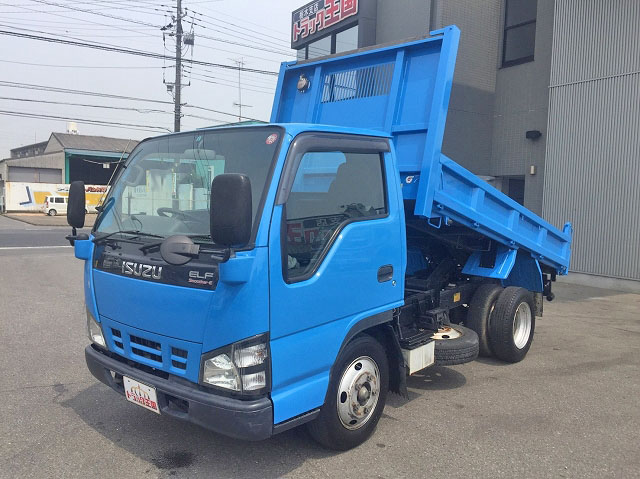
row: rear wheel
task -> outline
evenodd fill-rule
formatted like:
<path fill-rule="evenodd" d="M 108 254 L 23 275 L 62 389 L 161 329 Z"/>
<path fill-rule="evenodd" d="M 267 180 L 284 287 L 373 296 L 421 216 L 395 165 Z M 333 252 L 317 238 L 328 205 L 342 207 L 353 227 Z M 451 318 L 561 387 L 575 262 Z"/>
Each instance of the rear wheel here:
<path fill-rule="evenodd" d="M 492 355 L 489 340 L 489 325 L 497 300 L 503 290 L 501 286 L 494 284 L 483 284 L 477 289 L 472 298 L 466 320 L 464 324 L 477 333 L 479 340 L 479 354 L 486 357 Z"/>
<path fill-rule="evenodd" d="M 489 326 L 489 337 L 491 349 L 496 357 L 508 362 L 518 362 L 524 359 L 531 345 L 534 336 L 535 322 L 533 295 L 526 289 L 519 287 L 508 287 L 499 295 Z"/>
<path fill-rule="evenodd" d="M 326 448 L 337 450 L 347 450 L 359 445 L 368 439 L 375 429 L 385 405 L 388 388 L 388 362 L 384 348 L 372 336 L 360 335 L 349 343 L 338 357 L 325 402 L 318 417 L 307 426 L 312 437 Z"/>
<path fill-rule="evenodd" d="M 50 209 L 48 213 L 49 216 L 55 216 L 57 215 L 57 211 L 54 209 Z"/>

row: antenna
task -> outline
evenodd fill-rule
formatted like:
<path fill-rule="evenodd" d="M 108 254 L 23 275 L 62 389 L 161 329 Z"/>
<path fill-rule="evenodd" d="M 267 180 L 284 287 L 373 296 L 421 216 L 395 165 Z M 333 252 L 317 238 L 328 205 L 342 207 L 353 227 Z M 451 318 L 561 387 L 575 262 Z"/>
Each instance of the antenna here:
<path fill-rule="evenodd" d="M 242 116 L 242 107 L 252 107 L 251 105 L 243 104 L 242 99 L 241 72 L 244 67 L 244 60 L 242 57 L 239 59 L 231 59 L 238 67 L 238 92 L 239 98 L 238 102 L 234 102 L 232 106 L 236 106 L 239 108 L 239 112 L 238 121 L 241 122 L 243 117 Z"/>

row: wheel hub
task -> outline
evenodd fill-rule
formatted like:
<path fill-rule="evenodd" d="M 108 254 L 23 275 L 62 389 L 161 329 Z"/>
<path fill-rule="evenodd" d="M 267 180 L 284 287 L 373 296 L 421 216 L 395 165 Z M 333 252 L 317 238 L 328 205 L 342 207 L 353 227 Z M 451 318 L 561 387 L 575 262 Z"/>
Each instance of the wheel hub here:
<path fill-rule="evenodd" d="M 530 306 L 527 302 L 522 302 L 516 310 L 513 322 L 513 339 L 515 346 L 519 349 L 524 348 L 528 342 L 531 332 L 532 314 Z"/>
<path fill-rule="evenodd" d="M 352 430 L 362 427 L 372 416 L 378 401 L 380 390 L 380 374 L 377 365 L 373 359 L 363 356 L 353 361 L 344 371 L 337 393 L 337 410 L 339 419 L 345 428 Z"/>

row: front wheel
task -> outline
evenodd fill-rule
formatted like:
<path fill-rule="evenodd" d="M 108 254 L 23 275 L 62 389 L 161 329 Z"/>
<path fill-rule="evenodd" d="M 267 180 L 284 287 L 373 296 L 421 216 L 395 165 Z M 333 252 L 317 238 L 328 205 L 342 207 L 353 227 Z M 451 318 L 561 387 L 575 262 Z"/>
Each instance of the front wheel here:
<path fill-rule="evenodd" d="M 505 361 L 514 363 L 523 360 L 531 346 L 534 335 L 535 320 L 533 296 L 529 291 L 523 288 L 514 286 L 505 288 L 498 298 L 489 325 L 489 338 L 491 349 L 496 357 Z"/>
<path fill-rule="evenodd" d="M 367 440 L 375 429 L 385 405 L 388 388 L 388 362 L 385 350 L 372 336 L 362 335 L 357 337 L 348 344 L 339 356 L 334 369 L 325 402 L 318 417 L 307 426 L 312 437 L 326 448 L 337 450 L 347 450 L 357 446 Z"/>

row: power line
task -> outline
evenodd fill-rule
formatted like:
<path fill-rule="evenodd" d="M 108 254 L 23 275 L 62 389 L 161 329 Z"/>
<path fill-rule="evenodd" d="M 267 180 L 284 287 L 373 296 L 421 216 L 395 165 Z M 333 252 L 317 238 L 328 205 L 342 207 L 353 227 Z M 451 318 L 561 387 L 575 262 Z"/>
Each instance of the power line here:
<path fill-rule="evenodd" d="M 271 49 L 258 46 L 206 35 L 199 35 L 199 38 L 207 39 L 212 41 L 225 43 L 254 50 L 258 50 L 288 56 L 294 55 L 289 51 Z M 14 24 L 6 26 L 20 30 L 50 35 L 54 35 L 54 33 L 46 32 L 39 30 L 31 30 L 22 28 Z M 119 27 L 114 25 L 112 26 L 121 30 L 134 32 L 143 34 L 145 36 L 155 36 L 151 33 L 146 33 L 142 31 Z M 279 60 L 270 59 L 254 55 L 242 54 L 245 56 L 249 56 L 267 61 L 279 63 Z M 103 23 L 93 22 L 82 18 L 82 21 L 103 27 L 109 27 Z M 57 33 L 58 36 L 75 39 L 75 40 L 86 41 L 86 39 L 74 37 Z M 221 50 L 218 48 L 205 45 L 200 45 L 203 47 L 227 52 L 236 54 L 239 52 L 233 52 L 226 50 Z M 76 21 L 81 19 L 47 12 L 60 17 Z M 30 9 L 26 7 L 20 7 L 32 12 L 39 12 L 36 10 Z M 72 29 L 76 29 L 79 27 L 67 27 L 63 30 Z M 226 34 L 233 37 L 245 39 L 232 34 Z M 151 26 L 155 30 L 157 27 Z M 96 37 L 94 34 L 92 38 Z M 121 36 L 116 38 L 123 38 Z"/>
<path fill-rule="evenodd" d="M 98 66 L 76 65 L 68 65 L 48 64 L 25 62 L 6 60 L 0 59 L 0 62 L 5 63 L 24 65 L 32 66 L 45 67 L 63 68 L 96 69 L 161 69 L 165 67 L 159 66 Z"/>
<path fill-rule="evenodd" d="M 208 9 L 206 4 L 211 3 L 209 2 L 200 2 L 205 4 L 198 8 L 207 8 L 207 10 L 213 13 L 217 16 L 223 16 L 237 20 L 239 20 L 251 25 L 258 27 L 264 30 L 269 30 L 276 33 L 281 33 L 281 31 L 277 29 L 268 27 L 263 24 L 259 24 L 254 22 L 248 21 L 245 19 L 231 15 L 222 12 L 210 10 Z M 213 17 L 209 15 L 208 18 L 216 18 L 218 17 Z M 192 3 L 194 2 L 189 2 Z"/>
<path fill-rule="evenodd" d="M 109 18 L 115 19 L 146 26 L 150 26 L 156 28 L 161 28 L 161 25 L 155 25 L 148 22 L 140 21 L 129 18 L 93 11 L 54 2 L 50 2 L 45 0 L 30 0 L 34 2 L 51 6 L 55 6 L 69 10 L 78 11 L 78 12 L 87 13 L 104 17 Z"/>
<path fill-rule="evenodd" d="M 238 30 L 231 28 L 223 26 L 218 25 L 213 22 L 217 22 L 236 27 L 242 29 L 243 27 L 234 23 L 219 19 L 209 15 L 204 14 L 199 12 L 195 12 L 195 14 L 211 19 L 212 20 L 208 20 L 200 19 L 200 21 L 206 23 L 215 27 L 220 28 L 240 34 L 251 39 L 255 38 L 247 34 L 242 30 Z M 267 38 L 273 43 L 274 40 L 280 44 L 284 46 L 290 47 L 290 43 L 281 37 L 277 37 L 273 35 L 257 32 L 253 32 L 258 35 Z"/>
<path fill-rule="evenodd" d="M 89 65 L 56 65 L 44 63 L 19 62 L 11 60 L 0 60 L 0 62 L 5 63 L 10 63 L 18 65 L 27 65 L 37 67 L 67 68 L 99 68 L 121 70 L 145 70 L 149 69 L 158 70 L 165 67 L 152 67 L 132 66 L 100 65 L 93 66 Z"/>
<path fill-rule="evenodd" d="M 113 110 L 130 111 L 140 113 L 175 114 L 173 112 L 155 109 L 146 109 L 130 107 L 122 107 L 102 105 L 89 104 L 70 102 L 62 102 L 50 100 L 40 100 L 21 98 L 0 96 L 0 100 L 4 100 L 24 102 L 43 104 L 48 104 L 68 106 L 73 106 Z M 224 123 L 229 121 L 190 114 L 184 114 L 184 116 L 202 119 L 209 121 Z"/>
<path fill-rule="evenodd" d="M 32 8 L 27 7 L 20 5 L 19 8 L 35 13 L 44 13 L 69 20 L 78 21 L 78 18 L 60 14 L 49 11 L 42 11 Z M 104 26 L 108 26 L 103 23 L 96 22 L 85 19 L 81 20 L 85 22 L 93 25 Z M 114 28 L 125 31 L 140 32 L 129 28 L 113 25 Z M 156 36 L 150 33 L 146 35 L 155 37 Z M 8 4 L 0 3 L 0 4 L 4 5 Z"/>
<path fill-rule="evenodd" d="M 216 84 L 233 88 L 237 88 L 237 84 L 226 83 L 222 83 L 223 80 L 229 82 L 232 80 L 222 79 L 217 77 L 196 72 L 191 74 L 194 75 L 201 81 L 207 83 Z M 249 91 L 266 94 L 272 95 L 275 88 L 271 91 L 265 90 L 260 90 L 248 88 L 243 85 L 243 89 Z M 214 79 L 216 81 L 210 81 Z M 209 79 L 211 80 L 204 80 Z"/>
<path fill-rule="evenodd" d="M 73 89 L 34 84 L 12 82 L 0 80 L 0 87 L 18 88 L 23 89 L 44 91 L 56 93 L 90 96 L 104 98 L 132 101 L 146 102 L 151 103 L 167 105 L 173 105 L 173 102 L 167 101 L 121 95 Z M 183 104 L 183 107 L 197 109 L 204 111 L 236 117 L 236 113 L 231 113 L 196 105 Z M 260 121 L 254 118 L 249 118 L 253 120 Z"/>
<path fill-rule="evenodd" d="M 68 121 L 72 121 L 103 126 L 108 126 L 118 128 L 124 128 L 128 127 L 132 129 L 138 129 L 144 131 L 152 131 L 161 130 L 170 132 L 171 130 L 167 128 L 158 126 L 133 124 L 118 122 L 112 122 L 101 120 L 78 118 L 63 116 L 58 116 L 35 113 L 0 110 L 0 115 L 8 116 L 21 117 L 40 119 L 52 119 Z"/>
<path fill-rule="evenodd" d="M 71 10 L 124 21 L 154 28 L 161 28 L 161 27 L 150 23 L 127 18 L 119 16 L 94 11 L 43 0 L 30 0 L 34 2 L 64 8 Z M 219 38 L 211 37 L 204 35 L 199 35 L 199 37 L 206 38 L 214 41 L 218 41 L 222 42 L 273 53 L 284 54 L 284 55 L 293 56 L 291 52 L 281 50 L 279 51 L 265 48 L 254 45 L 248 45 Z M 223 26 L 218 26 L 209 21 L 208 23 L 222 29 L 234 32 L 238 32 L 237 30 L 228 28 Z M 267 34 L 259 34 L 261 35 L 281 41 L 275 37 Z M 230 36 L 245 39 L 236 35 L 230 35 Z M 194 12 L 195 14 L 204 15 L 198 12 Z M 92 2 L 83 2 L 87 4 Z M 138 11 L 137 13 L 142 13 Z"/>
<path fill-rule="evenodd" d="M 122 107 L 103 105 L 88 104 L 71 102 L 63 102 L 51 100 L 39 100 L 23 98 L 0 96 L 0 100 L 5 100 L 25 102 L 35 103 L 50 104 L 69 106 L 74 106 L 96 108 L 117 110 L 132 111 L 140 113 L 161 113 L 168 114 L 173 113 L 168 111 L 155 109 L 146 109 L 130 107 Z"/>
<path fill-rule="evenodd" d="M 5 30 L 0 30 L 0 35 L 4 35 L 35 40 L 89 48 L 116 53 L 120 53 L 164 60 L 173 58 L 165 55 L 156 53 L 119 47 L 108 46 L 100 43 L 89 43 L 77 41 L 73 41 L 54 37 L 48 37 Z M 185 59 L 184 62 L 205 66 L 237 71 L 238 68 L 231 65 L 222 64 L 190 59 Z M 242 68 L 243 72 L 267 75 L 277 76 L 278 72 L 247 68 Z"/>

